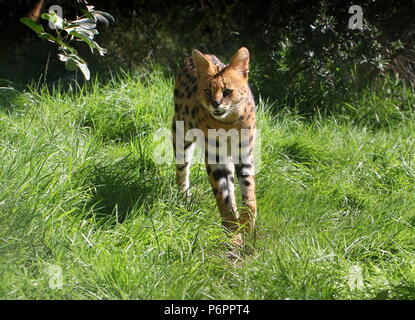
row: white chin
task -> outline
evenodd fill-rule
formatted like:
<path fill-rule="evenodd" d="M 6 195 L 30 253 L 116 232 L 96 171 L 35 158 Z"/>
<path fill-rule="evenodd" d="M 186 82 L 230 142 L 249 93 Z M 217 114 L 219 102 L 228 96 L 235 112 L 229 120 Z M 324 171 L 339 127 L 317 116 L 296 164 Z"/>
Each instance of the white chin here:
<path fill-rule="evenodd" d="M 217 114 L 211 113 L 212 116 L 216 119 L 221 120 L 219 119 L 224 119 L 228 116 L 229 112 L 227 111 L 225 111 L 225 112 L 221 114 Z"/>

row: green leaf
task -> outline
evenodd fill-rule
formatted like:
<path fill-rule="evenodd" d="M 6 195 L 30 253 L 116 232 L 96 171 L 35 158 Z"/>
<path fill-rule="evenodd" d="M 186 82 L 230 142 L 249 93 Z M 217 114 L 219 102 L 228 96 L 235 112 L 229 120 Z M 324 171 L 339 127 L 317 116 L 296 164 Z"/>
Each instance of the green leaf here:
<path fill-rule="evenodd" d="M 78 38 L 86 43 L 90 48 L 92 52 L 95 47 L 95 43 L 89 37 L 84 35 L 77 31 L 73 30 L 69 32 L 69 34 Z"/>
<path fill-rule="evenodd" d="M 51 34 L 44 32 L 38 35 L 40 36 L 38 37 L 49 40 L 50 41 L 55 43 L 60 44 L 60 41 L 62 41 Z"/>
<path fill-rule="evenodd" d="M 70 59 L 66 61 L 65 64 L 66 69 L 70 71 L 75 71 L 77 67 L 77 66 L 76 62 L 72 59 Z"/>
<path fill-rule="evenodd" d="M 94 41 L 95 46 L 99 52 L 100 55 L 103 56 L 107 53 L 107 49 L 101 47 Z"/>
<path fill-rule="evenodd" d="M 109 23 L 108 19 L 103 16 L 104 15 L 94 13 L 95 18 L 99 21 L 103 23 L 107 26 L 109 25 Z"/>
<path fill-rule="evenodd" d="M 67 58 L 69 59 L 65 62 L 65 66 L 68 70 L 72 71 L 76 70 L 77 66 L 80 69 L 83 74 L 83 75 L 86 80 L 90 80 L 90 72 L 88 67 L 86 63 L 80 56 L 73 54 L 72 53 L 69 57 L 67 56 L 62 55 L 63 60 L 60 56 L 59 58 L 63 61 Z"/>
<path fill-rule="evenodd" d="M 84 76 L 86 80 L 90 80 L 90 72 L 88 67 L 86 63 L 84 62 L 76 62 L 77 65 L 79 69 L 80 69 Z"/>
<path fill-rule="evenodd" d="M 106 12 L 96 10 L 95 12 L 94 10 L 94 15 L 96 14 L 101 15 L 106 18 L 106 19 L 112 21 L 110 22 L 115 22 L 115 21 L 114 17 L 110 14 Z"/>
<path fill-rule="evenodd" d="M 71 21 L 71 24 L 74 24 L 81 27 L 85 29 L 92 29 L 96 28 L 96 23 L 94 19 L 88 18 L 83 18 L 77 20 Z"/>
<path fill-rule="evenodd" d="M 45 32 L 42 25 L 38 24 L 29 18 L 25 17 L 21 18 L 20 17 L 19 21 L 27 26 L 37 33 L 39 36 L 41 33 L 45 33 Z"/>
<path fill-rule="evenodd" d="M 55 24 L 57 20 L 56 16 L 56 12 L 55 14 L 54 12 L 50 14 L 46 13 L 42 13 L 41 16 L 41 18 L 52 22 L 54 24 Z"/>
<path fill-rule="evenodd" d="M 78 54 L 77 50 L 65 42 L 61 41 L 60 41 L 59 45 L 60 43 L 61 46 L 62 47 L 70 52 L 71 52 L 72 55 L 78 55 Z"/>
<path fill-rule="evenodd" d="M 88 67 L 85 61 L 80 57 L 76 55 L 71 55 L 71 59 L 73 59 L 73 60 L 78 67 L 80 69 L 84 76 L 86 80 L 89 80 L 90 78 L 90 72 Z"/>
<path fill-rule="evenodd" d="M 49 21 L 58 29 L 62 29 L 64 20 L 60 17 L 54 12 L 53 11 L 49 13 L 43 13 L 41 14 L 41 18 Z"/>
<path fill-rule="evenodd" d="M 63 54 L 58 54 L 59 61 L 60 60 L 64 62 L 67 62 L 70 58 L 70 56 Z"/>

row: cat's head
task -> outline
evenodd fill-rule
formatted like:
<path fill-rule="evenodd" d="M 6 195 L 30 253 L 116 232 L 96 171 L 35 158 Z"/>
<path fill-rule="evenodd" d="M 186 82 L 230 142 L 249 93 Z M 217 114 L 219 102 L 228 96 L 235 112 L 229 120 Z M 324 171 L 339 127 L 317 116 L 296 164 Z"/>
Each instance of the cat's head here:
<path fill-rule="evenodd" d="M 247 98 L 248 92 L 248 85 L 247 85 L 249 69 L 249 52 L 245 47 L 241 47 L 231 59 L 229 65 L 220 70 L 211 60 L 208 56 L 206 56 L 196 49 L 192 50 L 192 56 L 196 69 L 198 77 L 198 96 L 201 103 L 213 117 L 219 120 L 224 120 L 237 115 L 241 104 Z"/>

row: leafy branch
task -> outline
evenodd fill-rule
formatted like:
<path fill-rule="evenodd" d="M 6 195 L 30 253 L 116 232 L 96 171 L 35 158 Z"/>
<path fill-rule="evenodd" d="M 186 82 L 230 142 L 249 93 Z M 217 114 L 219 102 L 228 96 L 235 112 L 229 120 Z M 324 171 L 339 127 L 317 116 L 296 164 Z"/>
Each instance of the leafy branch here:
<path fill-rule="evenodd" d="M 34 31 L 40 38 L 45 39 L 57 45 L 60 52 L 58 55 L 59 60 L 65 63 L 65 66 L 68 70 L 73 71 L 79 68 L 87 81 L 90 79 L 90 72 L 86 61 L 80 56 L 78 52 L 70 43 L 73 41 L 81 41 L 88 45 L 93 54 L 95 49 L 102 56 L 106 54 L 107 50 L 99 46 L 94 37 L 99 33 L 96 28 L 98 21 L 107 25 L 115 20 L 111 14 L 102 11 L 94 10 L 94 6 L 88 5 L 87 1 L 81 0 L 76 0 L 80 3 L 84 4 L 85 8 L 83 11 L 83 15 L 72 21 L 65 18 L 61 17 L 54 12 L 45 13 L 41 14 L 41 18 L 50 22 L 54 25 L 54 34 L 45 31 L 42 25 L 37 23 L 31 19 L 26 17 L 20 18 L 20 21 Z"/>

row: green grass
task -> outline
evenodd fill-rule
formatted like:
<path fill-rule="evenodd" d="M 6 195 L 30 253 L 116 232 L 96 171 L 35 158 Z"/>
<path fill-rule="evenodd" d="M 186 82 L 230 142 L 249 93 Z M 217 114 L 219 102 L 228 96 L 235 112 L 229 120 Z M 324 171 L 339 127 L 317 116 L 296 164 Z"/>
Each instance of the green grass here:
<path fill-rule="evenodd" d="M 150 72 L 135 76 L 123 75 L 104 85 L 96 81 L 86 87 L 55 91 L 42 87 L 20 92 L 10 89 L 0 89 L 0 299 L 329 299 L 415 299 L 415 293 L 415 159 L 413 109 L 414 98 L 406 90 L 394 87 L 395 94 L 383 99 L 381 93 L 367 93 L 354 105 L 345 105 L 343 114 L 304 120 L 294 112 L 275 112 L 277 107 L 261 100 L 258 113 L 262 142 L 262 162 L 257 178 L 259 213 L 257 232 L 249 239 L 242 263 L 235 265 L 226 259 L 225 237 L 202 164 L 192 167 L 193 197 L 187 200 L 179 195 L 174 184 L 174 165 L 158 165 L 152 156 L 157 145 L 152 138 L 157 129 L 169 126 L 172 113 L 172 78 L 156 68 Z M 62 288 L 50 288 L 50 266 L 59 266 L 62 271 Z"/>

